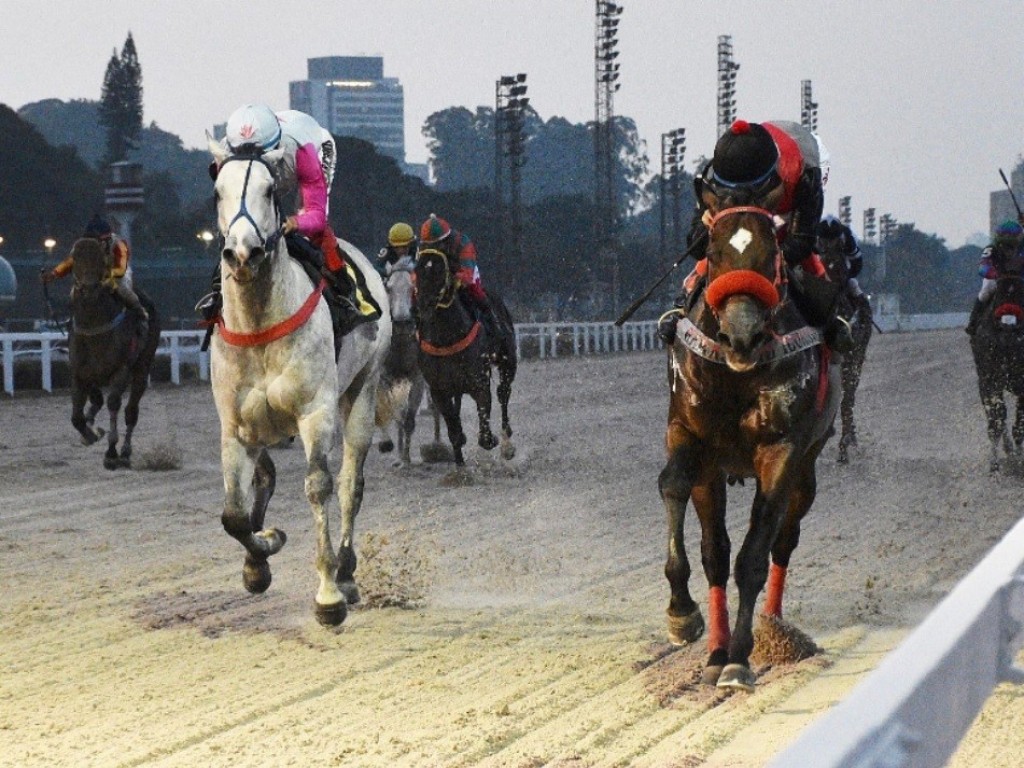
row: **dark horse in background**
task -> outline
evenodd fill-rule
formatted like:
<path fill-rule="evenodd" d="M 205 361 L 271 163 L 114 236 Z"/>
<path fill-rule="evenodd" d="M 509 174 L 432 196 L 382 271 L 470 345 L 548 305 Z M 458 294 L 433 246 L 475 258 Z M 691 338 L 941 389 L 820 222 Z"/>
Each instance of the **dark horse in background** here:
<path fill-rule="evenodd" d="M 514 455 L 508 405 L 517 368 L 513 321 L 502 300 L 495 293 L 488 293 L 496 317 L 503 331 L 499 339 L 488 337 L 482 323 L 458 296 L 458 285 L 446 255 L 437 249 L 422 249 L 418 255 L 415 268 L 417 286 L 416 325 L 420 341 L 419 364 L 435 405 L 444 419 L 457 466 L 464 465 L 463 447 L 467 441 L 461 424 L 461 401 L 465 393 L 475 400 L 479 423 L 478 444 L 487 451 L 500 444 L 491 429 L 491 367 L 496 365 L 499 376 L 497 394 L 501 410 L 501 455 L 507 459 Z"/>
<path fill-rule="evenodd" d="M 855 302 L 847 290 L 840 291 L 838 313 L 850 323 L 854 346 L 842 359 L 841 372 L 843 395 L 840 406 L 840 416 L 842 429 L 838 447 L 838 463 L 848 462 L 848 448 L 857 444 L 854 416 L 855 401 L 866 353 L 873 331 L 873 312 L 865 295 L 863 302 Z M 839 238 L 819 238 L 817 242 L 819 254 L 830 280 L 838 285 L 847 286 L 850 276 L 850 262 L 840 250 L 841 242 Z"/>
<path fill-rule="evenodd" d="M 1008 273 L 998 278 L 995 292 L 987 304 L 971 340 L 971 346 L 977 373 L 979 393 L 986 414 L 988 435 L 991 444 L 990 471 L 995 472 L 1000 470 L 1000 445 L 1007 456 L 1020 455 L 1024 442 L 1024 280 L 1019 273 Z M 1011 440 L 1007 432 L 1008 409 L 1004 398 L 1007 391 L 1016 397 L 1016 409 Z"/>
<path fill-rule="evenodd" d="M 103 436 L 104 430 L 93 426 L 96 415 L 104 403 L 104 390 L 109 416 L 108 447 L 104 457 L 104 466 L 108 469 L 131 466 L 132 436 L 138 420 L 140 401 L 148 385 L 149 374 L 160 338 L 159 319 L 152 301 L 141 292 L 137 292 L 150 317 L 145 337 L 140 336 L 136 322 L 123 303 L 105 282 L 107 266 L 103 245 L 93 238 L 81 238 L 72 247 L 74 283 L 71 299 L 71 328 L 69 338 L 69 352 L 72 392 L 72 423 L 81 435 L 84 445 L 91 445 Z M 118 417 L 125 391 L 129 397 L 124 411 L 125 435 L 118 454 Z"/>
<path fill-rule="evenodd" d="M 705 265 L 709 284 L 690 312 L 678 322 L 676 339 L 670 351 L 670 401 L 666 439 L 668 461 L 658 480 L 668 517 L 669 539 L 665 572 L 672 593 L 667 611 L 670 642 L 681 645 L 693 642 L 704 632 L 704 619 L 687 586 L 691 571 L 684 549 L 684 512 L 691 499 L 702 527 L 701 559 L 709 586 L 709 654 L 702 680 L 723 689 L 753 691 L 755 679 L 748 660 L 754 646 L 753 623 L 756 599 L 767 583 L 763 614 L 780 619 L 785 575 L 799 538 L 800 524 L 816 497 L 815 463 L 831 432 L 840 397 L 840 376 L 816 328 L 809 327 L 787 295 L 787 276 L 770 210 L 745 205 L 714 210 Z M 734 629 L 730 631 L 726 589 L 730 568 L 730 543 L 726 523 L 727 480 L 729 476 L 757 480 L 749 527 L 734 564 L 739 600 Z"/>

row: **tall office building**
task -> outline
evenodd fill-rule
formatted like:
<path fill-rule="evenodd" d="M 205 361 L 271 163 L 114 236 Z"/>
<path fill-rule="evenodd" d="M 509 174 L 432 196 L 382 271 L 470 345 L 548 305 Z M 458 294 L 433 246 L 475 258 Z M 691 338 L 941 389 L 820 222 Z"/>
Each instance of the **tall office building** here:
<path fill-rule="evenodd" d="M 404 121 L 404 95 L 402 86 L 397 78 L 385 78 L 383 74 L 383 58 L 367 56 L 333 56 L 307 59 L 308 79 L 289 83 L 291 108 L 308 113 L 335 135 L 356 137 L 374 144 L 380 153 L 393 157 L 405 168 Z"/>

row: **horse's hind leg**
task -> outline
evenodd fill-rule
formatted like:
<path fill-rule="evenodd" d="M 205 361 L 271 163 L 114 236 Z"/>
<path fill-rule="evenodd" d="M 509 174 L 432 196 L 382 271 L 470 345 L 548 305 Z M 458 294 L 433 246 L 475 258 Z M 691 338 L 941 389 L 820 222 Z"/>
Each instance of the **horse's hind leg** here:
<path fill-rule="evenodd" d="M 1013 424 L 1012 434 L 1015 454 L 1020 454 L 1024 445 L 1024 396 L 1018 396 L 1016 400 L 1014 426 Z"/>
<path fill-rule="evenodd" d="M 398 427 L 399 451 L 401 462 L 405 465 L 411 464 L 411 441 L 415 428 L 417 411 L 422 403 L 425 386 L 422 377 L 414 376 L 411 382 L 409 395 Z"/>
<path fill-rule="evenodd" d="M 125 433 L 118 460 L 121 467 L 130 468 L 132 452 L 132 438 L 134 430 L 138 421 L 140 401 L 148 386 L 148 369 L 133 372 L 129 397 L 124 411 L 125 425 Z"/>
<path fill-rule="evenodd" d="M 486 450 L 490 450 L 497 446 L 499 442 L 491 430 L 490 422 L 492 403 L 490 373 L 490 367 L 488 366 L 479 371 L 474 377 L 473 385 L 475 389 L 470 393 L 476 405 L 479 426 L 478 431 L 478 444 Z"/>
<path fill-rule="evenodd" d="M 497 394 L 501 410 L 502 425 L 501 442 L 501 454 L 504 459 L 512 459 L 515 454 L 515 446 L 511 443 L 512 431 L 509 416 L 508 406 L 511 395 L 512 385 L 516 371 L 515 360 L 498 362 L 499 380 L 497 388 Z"/>
<path fill-rule="evenodd" d="M 1000 468 L 999 448 L 1006 434 L 1007 407 L 1001 393 L 988 393 L 983 396 L 983 403 L 987 418 L 987 430 L 990 443 L 990 472 L 998 472 Z"/>
<path fill-rule="evenodd" d="M 256 499 L 260 498 L 259 482 L 256 478 L 257 460 L 262 466 L 265 473 L 269 459 L 259 455 L 266 449 L 245 446 L 232 435 L 222 433 L 221 444 L 222 465 L 225 488 L 225 501 L 221 519 L 225 530 L 245 547 L 247 553 L 243 570 L 243 580 L 247 591 L 258 594 L 267 590 L 271 582 L 271 573 L 267 559 L 283 547 L 287 538 L 282 530 L 261 528 L 263 520 L 252 517 L 246 505 L 249 489 L 256 485 Z"/>
<path fill-rule="evenodd" d="M 123 390 L 115 385 L 107 397 L 107 405 L 109 416 L 109 429 L 107 434 L 108 446 L 103 462 L 105 469 L 114 470 L 121 466 L 117 450 L 117 445 L 119 438 L 118 424 L 122 401 Z"/>
<path fill-rule="evenodd" d="M 88 398 L 89 405 L 85 412 L 86 423 L 92 428 L 96 416 L 103 405 L 104 401 L 102 392 L 99 388 L 93 388 L 89 391 Z M 102 436 L 102 428 L 97 432 Z"/>

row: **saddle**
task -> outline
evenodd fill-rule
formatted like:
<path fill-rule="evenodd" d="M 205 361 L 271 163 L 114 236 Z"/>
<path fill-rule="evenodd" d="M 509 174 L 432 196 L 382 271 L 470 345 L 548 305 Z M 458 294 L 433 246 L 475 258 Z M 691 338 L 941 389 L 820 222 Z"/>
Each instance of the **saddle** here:
<path fill-rule="evenodd" d="M 330 232 L 328 254 L 326 260 L 323 252 L 307 239 L 295 233 L 289 233 L 285 237 L 289 255 L 297 260 L 316 286 L 323 278 L 326 282 L 324 296 L 331 314 L 334 337 L 335 359 L 339 355 L 342 338 L 358 325 L 380 319 L 382 310 L 370 293 L 363 275 L 339 246 Z"/>

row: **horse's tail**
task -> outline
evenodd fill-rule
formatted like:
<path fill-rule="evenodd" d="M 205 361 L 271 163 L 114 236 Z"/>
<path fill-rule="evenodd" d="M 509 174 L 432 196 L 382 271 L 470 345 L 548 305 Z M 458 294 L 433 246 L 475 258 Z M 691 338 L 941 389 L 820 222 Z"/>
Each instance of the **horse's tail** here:
<path fill-rule="evenodd" d="M 411 387 L 411 380 L 407 378 L 390 379 L 382 376 L 377 391 L 377 398 L 375 420 L 375 426 L 381 428 L 389 424 L 396 419 L 397 415 L 403 412 L 408 399 Z"/>

